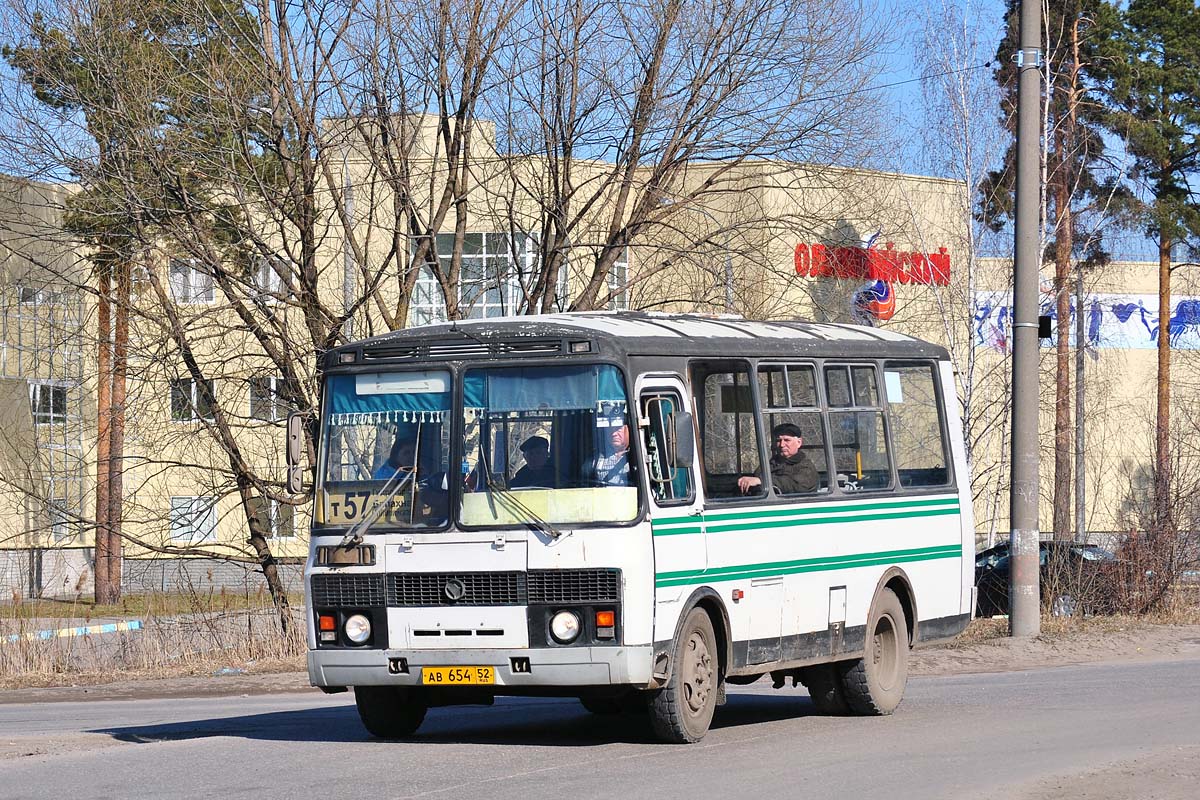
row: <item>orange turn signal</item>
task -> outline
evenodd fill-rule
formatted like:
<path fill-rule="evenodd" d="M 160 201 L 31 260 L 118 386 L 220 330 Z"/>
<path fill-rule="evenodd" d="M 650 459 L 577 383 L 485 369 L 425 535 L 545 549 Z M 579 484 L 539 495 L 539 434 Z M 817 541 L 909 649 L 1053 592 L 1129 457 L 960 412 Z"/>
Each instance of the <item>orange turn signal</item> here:
<path fill-rule="evenodd" d="M 335 618 L 330 615 L 319 615 L 319 630 L 324 631 L 334 631 L 336 628 Z"/>
<path fill-rule="evenodd" d="M 596 611 L 596 627 L 613 627 L 615 624 L 615 612 L 611 610 L 605 611 Z"/>

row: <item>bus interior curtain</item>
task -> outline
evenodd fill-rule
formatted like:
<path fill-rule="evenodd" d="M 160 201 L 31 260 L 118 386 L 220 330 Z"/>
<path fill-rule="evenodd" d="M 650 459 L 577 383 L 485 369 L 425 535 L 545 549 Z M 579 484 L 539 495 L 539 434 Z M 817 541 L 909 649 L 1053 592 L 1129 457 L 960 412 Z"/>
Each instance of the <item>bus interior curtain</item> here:
<path fill-rule="evenodd" d="M 356 391 L 355 375 L 338 375 L 330 378 L 329 385 L 329 405 L 331 415 L 394 413 L 446 412 L 450 409 L 450 392 L 428 392 L 360 394 Z"/>
<path fill-rule="evenodd" d="M 619 370 L 607 365 L 588 366 L 534 367 L 468 372 L 464 384 L 464 405 L 469 408 L 488 409 L 490 413 L 547 410 L 602 410 L 610 407 L 615 413 L 623 413 L 626 401 L 626 395 Z"/>

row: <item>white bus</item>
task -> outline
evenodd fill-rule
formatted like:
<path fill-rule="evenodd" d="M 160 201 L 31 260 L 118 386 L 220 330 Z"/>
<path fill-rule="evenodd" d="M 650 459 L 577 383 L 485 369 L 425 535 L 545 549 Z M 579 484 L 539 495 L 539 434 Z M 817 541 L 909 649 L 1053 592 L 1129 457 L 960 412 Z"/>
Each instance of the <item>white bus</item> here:
<path fill-rule="evenodd" d="M 570 695 L 598 714 L 646 705 L 656 733 L 666 741 L 693 742 L 704 736 L 729 684 L 744 685 L 769 675 L 776 687 L 804 683 L 818 709 L 828 713 L 889 714 L 902 700 L 910 647 L 955 636 L 972 618 L 974 524 L 951 366 L 943 348 L 889 331 L 849 326 L 644 313 L 578 313 L 451 323 L 393 332 L 325 354 L 311 551 L 306 570 L 309 675 L 312 684 L 332 693 L 353 687 L 360 717 L 370 734 L 388 739 L 414 734 L 431 706 L 492 702 L 496 695 Z M 296 447 L 289 450 L 290 480 L 298 475 Z M 299 418 L 288 421 L 293 442 L 301 431 Z"/>

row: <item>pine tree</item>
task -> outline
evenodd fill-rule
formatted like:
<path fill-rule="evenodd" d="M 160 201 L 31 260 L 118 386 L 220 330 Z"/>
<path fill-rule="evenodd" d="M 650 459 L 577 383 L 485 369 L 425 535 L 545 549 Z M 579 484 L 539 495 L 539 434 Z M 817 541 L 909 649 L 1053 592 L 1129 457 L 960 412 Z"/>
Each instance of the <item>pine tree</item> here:
<path fill-rule="evenodd" d="M 1145 232 L 1157 245 L 1159 273 L 1159 306 L 1154 477 L 1154 503 L 1150 529 L 1157 534 L 1169 534 L 1174 531 L 1170 441 L 1170 338 L 1172 250 L 1200 233 L 1200 209 L 1189 185 L 1200 170 L 1200 11 L 1192 0 L 1132 0 L 1125 10 L 1105 3 L 1097 19 L 1096 54 L 1097 95 L 1105 102 L 1101 118 L 1106 128 L 1121 139 L 1134 164 L 1128 178 L 1139 201 L 1135 210 Z"/>
<path fill-rule="evenodd" d="M 1080 221 L 1110 190 L 1098 178 L 1104 163 L 1104 143 L 1093 115 L 1086 111 L 1085 85 L 1091 66 L 1089 42 L 1098 0 L 1050 0 L 1044 18 L 1043 42 L 1047 45 L 1044 70 L 1046 123 L 1044 151 L 1047 180 L 1046 261 L 1054 264 L 1056 340 L 1053 506 L 1053 528 L 1056 539 L 1071 539 L 1072 449 L 1070 331 L 1072 266 L 1079 262 L 1095 263 L 1105 260 L 1099 236 L 1081 236 Z M 1014 211 L 1016 148 L 1014 140 L 1000 169 L 992 172 L 981 188 L 980 215 L 998 231 L 1009 222 Z M 1004 124 L 1015 133 L 1017 93 L 1017 69 L 1013 59 L 1019 48 L 1018 30 L 1019 2 L 1008 0 L 1006 35 L 998 47 L 995 77 L 1002 89 L 1001 103 Z"/>

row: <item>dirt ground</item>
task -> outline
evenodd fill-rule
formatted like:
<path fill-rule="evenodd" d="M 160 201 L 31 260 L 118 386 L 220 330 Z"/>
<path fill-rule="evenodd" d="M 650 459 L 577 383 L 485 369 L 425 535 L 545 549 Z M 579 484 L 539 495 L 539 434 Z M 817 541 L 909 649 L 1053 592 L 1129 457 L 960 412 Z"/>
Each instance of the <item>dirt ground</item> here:
<path fill-rule="evenodd" d="M 920 649 L 914 652 L 910 664 L 910 675 L 945 675 L 1026 670 L 1042 667 L 1095 663 L 1150 661 L 1184 657 L 1200 653 L 1200 624 L 1173 625 L 1151 624 L 1127 618 L 1097 618 L 1070 626 L 1047 621 L 1039 637 L 1015 639 L 1006 637 L 1007 620 L 977 620 L 961 639 L 943 646 Z"/>
<path fill-rule="evenodd" d="M 1157 625 L 1129 619 L 1109 618 L 1063 624 L 1048 620 L 1041 636 L 1027 639 L 1006 638 L 1006 620 L 977 620 L 961 638 L 947 645 L 923 648 L 912 652 L 909 675 L 920 676 L 1012 671 L 1088 663 L 1151 661 L 1178 658 L 1200 653 L 1200 624 Z M 0 703 L 65 702 L 194 696 L 222 696 L 317 691 L 309 687 L 306 673 L 296 670 L 293 661 L 229 666 L 210 674 L 160 678 L 133 675 L 113 682 L 66 685 L 0 690 Z"/>

